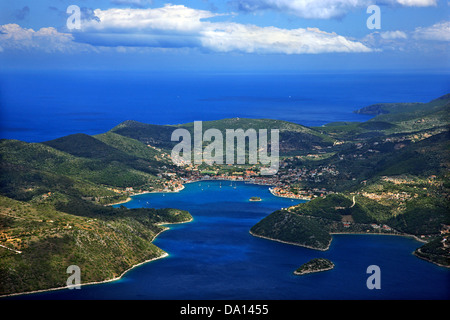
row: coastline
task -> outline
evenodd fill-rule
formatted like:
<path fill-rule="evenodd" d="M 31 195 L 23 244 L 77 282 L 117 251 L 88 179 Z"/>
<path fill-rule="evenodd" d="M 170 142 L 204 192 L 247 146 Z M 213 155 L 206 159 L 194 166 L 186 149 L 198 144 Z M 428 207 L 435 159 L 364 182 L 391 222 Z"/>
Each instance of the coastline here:
<path fill-rule="evenodd" d="M 445 268 L 450 269 L 450 265 L 444 265 L 436 262 L 429 259 L 424 256 L 419 255 L 416 253 L 422 253 L 420 249 L 421 248 L 419 248 L 414 251 L 413 252 L 412 254 L 416 257 L 423 260 L 436 265 L 440 267 L 444 267 Z"/>
<path fill-rule="evenodd" d="M 124 275 L 133 269 L 147 263 L 151 262 L 165 258 L 169 256 L 169 254 L 158 247 L 159 250 L 161 250 L 161 255 L 138 263 L 133 265 L 124 271 L 118 276 L 114 278 L 105 280 L 85 283 L 78 284 L 82 287 L 83 286 L 102 284 L 113 282 L 122 279 Z M 64 286 L 60 287 L 45 289 L 36 290 L 28 292 L 16 293 L 8 294 L 4 295 L 0 295 L 0 299 L 3 298 L 18 296 L 49 292 L 67 289 L 71 290 L 69 286 Z M 161 223 L 155 224 L 159 226 L 182 224 L 191 222 L 195 219 L 192 218 L 187 221 L 180 222 L 174 223 L 166 222 L 168 223 Z M 151 243 L 162 233 L 170 229 L 168 226 L 154 236 Z"/>
<path fill-rule="evenodd" d="M 299 243 L 285 241 L 268 237 L 264 236 L 258 235 L 250 231 L 249 232 L 252 236 L 264 239 L 278 242 L 286 244 L 298 246 L 314 250 L 325 251 L 327 251 L 331 245 L 332 239 L 329 242 L 326 248 L 319 248 L 301 244 Z"/>
<path fill-rule="evenodd" d="M 334 269 L 335 266 L 334 263 L 331 262 L 332 265 L 329 267 L 316 270 L 309 270 L 298 272 L 297 270 L 292 273 L 295 275 L 300 276 L 310 274 L 322 272 L 328 271 Z"/>
<path fill-rule="evenodd" d="M 397 236 L 402 237 L 411 238 L 421 243 L 427 243 L 427 241 L 419 238 L 415 235 L 395 233 L 371 233 L 349 232 L 336 232 L 334 233 L 330 233 L 331 236 L 336 235 L 361 235 L 390 236 Z M 302 247 L 309 249 L 321 251 L 327 251 L 330 247 L 333 239 L 331 239 L 326 248 L 318 248 L 297 243 L 280 240 L 255 234 L 253 232 L 249 231 L 250 234 L 255 237 L 277 242 Z M 450 269 L 450 265 L 445 265 L 438 263 L 423 256 L 418 255 L 416 251 L 421 252 L 419 247 L 411 253 L 414 257 L 421 259 L 437 266 L 445 268 Z"/>
<path fill-rule="evenodd" d="M 119 202 L 110 204 L 106 204 L 105 206 L 112 206 L 126 203 L 131 201 L 132 199 L 130 195 L 127 199 Z"/>
<path fill-rule="evenodd" d="M 423 243 L 427 243 L 427 241 L 421 239 L 413 235 L 406 234 L 392 233 L 376 233 L 346 232 L 334 232 L 329 234 L 332 236 L 335 235 L 359 235 L 392 236 L 397 236 L 411 238 L 419 242 Z M 330 247 L 333 239 L 330 240 L 326 248 L 319 248 L 292 242 L 285 241 L 264 236 L 258 235 L 250 231 L 249 232 L 252 236 L 264 239 L 282 243 L 292 245 L 303 247 L 310 249 L 322 251 L 327 251 Z M 448 266 L 436 264 L 443 267 L 448 267 Z M 432 263 L 435 262 L 424 259 Z M 420 258 L 422 257 L 417 257 Z"/>
<path fill-rule="evenodd" d="M 84 286 L 100 284 L 103 284 L 116 281 L 121 279 L 125 274 L 136 267 L 137 267 L 146 263 L 158 260 L 166 257 L 170 255 L 169 254 L 163 251 L 163 254 L 157 257 L 152 258 L 139 263 L 132 266 L 128 269 L 123 272 L 120 276 L 110 279 L 106 279 L 106 280 L 79 284 L 80 287 Z M 29 295 L 39 293 L 51 292 L 54 291 L 68 289 L 70 290 L 70 286 L 62 286 L 64 287 L 60 287 L 45 289 L 37 290 L 28 292 L 16 293 L 4 295 L 0 296 L 0 300 L 2 298 L 18 296 Z"/>
<path fill-rule="evenodd" d="M 312 198 L 302 197 L 296 197 L 290 196 L 280 195 L 274 192 L 273 188 L 269 188 L 270 193 L 275 196 L 277 197 L 289 199 L 299 200 L 306 201 L 310 201 L 311 199 Z"/>
<path fill-rule="evenodd" d="M 322 272 L 328 271 L 334 269 L 334 265 L 333 267 L 331 267 L 323 269 L 310 271 L 300 272 L 294 271 L 293 274 L 296 275 L 300 276 L 310 274 Z"/>
<path fill-rule="evenodd" d="M 383 233 L 367 232 L 366 233 L 360 232 L 331 232 L 330 235 L 371 235 L 390 236 L 398 236 L 403 237 L 412 238 L 417 241 L 423 243 L 427 243 L 427 241 L 419 238 L 417 236 L 409 234 L 401 233 L 391 233 L 387 232 Z"/>
<path fill-rule="evenodd" d="M 107 204 L 104 206 L 112 206 L 127 203 L 133 200 L 133 197 L 146 194 L 157 193 L 176 193 L 181 191 L 185 189 L 185 187 L 183 184 L 182 187 L 179 189 L 172 191 L 145 191 L 137 193 L 131 194 L 130 194 L 126 200 L 120 201 L 116 203 Z"/>

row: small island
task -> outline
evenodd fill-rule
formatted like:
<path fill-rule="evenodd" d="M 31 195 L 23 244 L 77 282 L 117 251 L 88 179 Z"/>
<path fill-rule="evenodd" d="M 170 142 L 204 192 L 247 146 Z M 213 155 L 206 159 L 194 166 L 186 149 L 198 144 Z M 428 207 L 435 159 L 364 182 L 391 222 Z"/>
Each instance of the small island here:
<path fill-rule="evenodd" d="M 316 258 L 304 264 L 296 270 L 294 272 L 295 275 L 302 275 L 310 273 L 320 272 L 330 270 L 334 268 L 334 264 L 330 260 L 322 258 Z"/>
<path fill-rule="evenodd" d="M 251 201 L 261 201 L 261 198 L 259 197 L 253 196 L 255 197 L 251 197 L 250 200 Z"/>

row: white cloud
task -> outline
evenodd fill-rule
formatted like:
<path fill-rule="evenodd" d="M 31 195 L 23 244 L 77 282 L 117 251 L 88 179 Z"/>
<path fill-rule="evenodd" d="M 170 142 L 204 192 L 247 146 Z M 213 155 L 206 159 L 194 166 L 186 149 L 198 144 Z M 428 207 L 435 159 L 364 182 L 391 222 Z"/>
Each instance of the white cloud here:
<path fill-rule="evenodd" d="M 254 12 L 262 10 L 272 10 L 284 12 L 304 18 L 313 19 L 326 19 L 342 17 L 352 10 L 360 8 L 366 8 L 370 5 L 374 4 L 396 6 L 394 5 L 409 6 L 418 6 L 422 7 L 429 6 L 436 6 L 437 0 L 356 0 L 231 0 L 230 3 L 239 10 L 250 12 Z"/>
<path fill-rule="evenodd" d="M 75 43 L 71 34 L 67 33 L 60 33 L 54 27 L 43 28 L 36 30 L 23 28 L 16 24 L 0 25 L 0 45 L 4 50 L 12 50 L 16 49 L 23 50 L 28 50 L 37 49 L 46 52 L 72 52 L 75 50 L 87 50 L 87 45 Z"/>
<path fill-rule="evenodd" d="M 219 16 L 220 15 L 208 11 L 189 8 L 181 5 L 167 5 L 161 8 L 151 9 L 114 9 L 102 10 L 98 9 L 94 11 L 99 21 L 91 20 L 83 23 L 81 32 L 74 33 L 75 39 L 81 42 L 86 42 L 94 45 L 115 46 L 172 47 L 197 47 L 211 51 L 224 52 L 237 51 L 247 53 L 277 53 L 292 54 L 338 52 L 370 52 L 369 48 L 358 42 L 349 40 L 337 34 L 324 32 L 314 28 L 289 30 L 272 27 L 261 27 L 228 22 L 212 22 L 207 19 Z"/>
<path fill-rule="evenodd" d="M 444 41 L 450 41 L 450 21 L 443 21 L 445 22 L 440 22 L 433 25 L 429 27 L 419 27 L 415 29 L 414 33 L 414 37 L 417 39 L 429 40 Z"/>
<path fill-rule="evenodd" d="M 142 7 L 153 4 L 151 0 L 111 0 L 112 5 L 113 4 L 122 5 L 130 5 L 136 7 Z"/>
<path fill-rule="evenodd" d="M 212 50 L 222 52 L 238 51 L 248 53 L 273 53 L 296 54 L 309 54 L 335 52 L 368 52 L 372 50 L 358 42 L 351 41 L 334 33 L 327 33 L 314 28 L 286 30 L 273 27 L 262 27 L 232 23 L 224 23 L 209 28 L 203 32 L 202 41 L 203 46 Z"/>
<path fill-rule="evenodd" d="M 345 15 L 350 10 L 356 7 L 367 6 L 369 5 L 369 0 L 232 0 L 231 2 L 241 10 L 244 11 L 253 12 L 261 10 L 273 10 L 280 11 L 295 15 L 304 18 L 311 18 L 326 19 L 339 17 Z"/>
<path fill-rule="evenodd" d="M 407 39 L 408 37 L 406 33 L 402 31 L 396 30 L 398 31 L 389 31 L 381 32 L 380 34 L 381 38 L 386 40 L 403 39 Z"/>
<path fill-rule="evenodd" d="M 185 33 L 198 31 L 203 25 L 201 20 L 214 17 L 219 15 L 208 11 L 193 9 L 180 5 L 168 5 L 160 8 L 150 9 L 123 9 L 115 8 L 104 10 L 98 9 L 94 10 L 94 14 L 98 17 L 100 21 L 91 20 L 82 24 L 83 31 L 100 31 L 108 29 L 110 30 L 125 31 L 129 30 L 136 31 L 142 31 L 163 30 L 175 32 Z"/>
<path fill-rule="evenodd" d="M 220 15 L 203 10 L 198 10 L 189 8 L 182 5 L 165 5 L 164 7 L 152 9 L 145 9 L 115 8 L 104 10 L 98 9 L 94 10 L 95 16 L 99 18 L 95 20 L 83 21 L 81 30 L 74 32 L 75 41 L 87 43 L 97 46 L 155 47 L 170 48 L 195 47 L 201 46 L 200 37 L 200 33 L 207 24 L 201 20 L 205 19 L 215 17 Z"/>
<path fill-rule="evenodd" d="M 376 31 L 369 34 L 364 37 L 361 41 L 363 43 L 367 46 L 371 48 L 375 51 L 384 51 L 382 52 L 391 51 L 404 51 L 413 48 L 414 44 L 408 39 L 408 35 L 402 31 L 390 31 L 380 32 Z"/>
<path fill-rule="evenodd" d="M 365 45 L 373 49 L 373 50 L 388 51 L 431 52 L 431 51 L 438 52 L 448 51 L 450 43 L 450 21 L 446 21 L 444 22 L 437 23 L 429 27 L 419 27 L 414 30 L 409 32 L 397 30 L 393 31 L 373 32 L 365 36 L 361 41 Z M 431 46 L 429 41 L 436 41 Z"/>
<path fill-rule="evenodd" d="M 12 50 L 39 50 L 45 52 L 59 52 L 64 53 L 114 50 L 116 52 L 137 52 L 137 50 L 173 50 L 173 48 L 197 48 L 204 51 L 221 52 L 234 52 L 264 54 L 312 54 L 338 52 L 367 52 L 385 50 L 414 50 L 426 48 L 426 41 L 431 40 L 445 42 L 450 41 L 450 21 L 444 21 L 428 27 L 420 27 L 411 32 L 406 32 L 401 30 L 372 32 L 360 40 L 347 38 L 334 32 L 330 33 L 314 28 L 283 29 L 271 26 L 267 27 L 223 21 L 215 23 L 212 19 L 223 15 L 204 10 L 198 10 L 179 5 L 166 5 L 160 8 L 135 9 L 129 8 L 103 10 L 95 9 L 92 16 L 82 21 L 82 29 L 71 33 L 58 31 L 52 27 L 36 30 L 23 28 L 16 24 L 7 24 L 0 27 L 0 53 Z M 407 5 L 431 3 L 432 1 L 411 1 Z M 351 2 L 342 0 L 339 3 Z"/>
<path fill-rule="evenodd" d="M 437 4 L 437 0 L 397 0 L 398 3 L 404 6 L 426 7 L 429 6 L 436 6 Z"/>

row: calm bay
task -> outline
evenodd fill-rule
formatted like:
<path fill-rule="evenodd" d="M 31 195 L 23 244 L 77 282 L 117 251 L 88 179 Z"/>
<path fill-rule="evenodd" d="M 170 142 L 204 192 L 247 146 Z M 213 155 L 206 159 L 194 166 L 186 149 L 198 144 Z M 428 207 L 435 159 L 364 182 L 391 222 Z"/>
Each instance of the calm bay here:
<path fill-rule="evenodd" d="M 226 299 L 241 300 L 284 300 L 311 299 L 315 300 L 404 299 L 450 299 L 450 270 L 417 258 L 411 253 L 422 244 L 410 237 L 379 235 L 334 235 L 330 249 L 324 252 L 253 237 L 248 230 L 260 220 L 275 210 L 296 204 L 300 201 L 273 196 L 265 186 L 226 181 L 203 181 L 185 185 L 185 189 L 177 193 L 153 193 L 136 196 L 124 206 L 129 208 L 146 207 L 162 208 L 169 207 L 188 210 L 195 219 L 189 223 L 169 226 L 170 230 L 162 232 L 153 243 L 168 253 L 168 257 L 140 265 L 130 270 L 119 280 L 107 283 L 83 286 L 80 291 L 66 289 L 14 297 L 18 299 L 71 299 L 96 300 L 100 299 L 153 300 L 183 300 L 187 299 L 218 300 Z M 335 265 L 334 270 L 298 277 L 292 272 L 306 261 L 320 257 L 330 259 Z M 369 290 L 365 284 L 369 275 L 366 271 L 369 265 L 378 265 L 381 271 L 381 289 Z M 259 196 L 263 201 L 255 202 L 248 201 L 253 196 Z"/>

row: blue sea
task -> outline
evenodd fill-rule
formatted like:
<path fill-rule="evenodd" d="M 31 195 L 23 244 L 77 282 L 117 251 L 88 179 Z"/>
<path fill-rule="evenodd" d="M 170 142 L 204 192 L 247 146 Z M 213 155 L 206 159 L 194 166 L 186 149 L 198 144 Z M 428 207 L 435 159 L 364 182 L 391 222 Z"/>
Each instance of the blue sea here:
<path fill-rule="evenodd" d="M 372 104 L 387 102 L 426 102 L 450 92 L 450 78 L 447 73 L 437 74 L 362 73 L 248 74 L 169 73 L 102 71 L 76 71 L 20 71 L 0 73 L 0 138 L 18 139 L 29 142 L 42 142 L 75 133 L 97 134 L 105 132 L 125 120 L 133 120 L 154 124 L 175 124 L 237 117 L 281 119 L 309 126 L 317 126 L 336 121 L 367 121 L 371 116 L 356 115 L 353 111 Z"/>
<path fill-rule="evenodd" d="M 165 300 L 337 300 L 407 299 L 436 300 L 450 298 L 450 270 L 419 259 L 411 253 L 423 244 L 409 237 L 378 235 L 334 235 L 329 251 L 319 251 L 254 237 L 249 234 L 249 229 L 260 220 L 275 210 L 299 203 L 300 201 L 276 197 L 270 193 L 267 186 L 214 181 L 204 181 L 188 184 L 180 193 L 158 193 L 135 196 L 126 206 L 130 208 L 145 207 L 165 208 L 172 207 L 189 210 L 195 220 L 188 223 L 169 226 L 170 230 L 162 232 L 153 243 L 168 253 L 168 257 L 144 264 L 130 270 L 120 280 L 108 283 L 84 286 L 79 290 L 66 289 L 16 297 L 14 299 L 48 299 Z M 321 257 L 329 259 L 335 264 L 334 270 L 302 276 L 294 276 L 293 271 L 311 259 Z M 380 289 L 368 289 L 366 282 L 371 275 L 366 269 L 373 264 L 380 268 Z M 255 202 L 248 201 L 251 196 L 259 196 L 263 201 Z"/>

